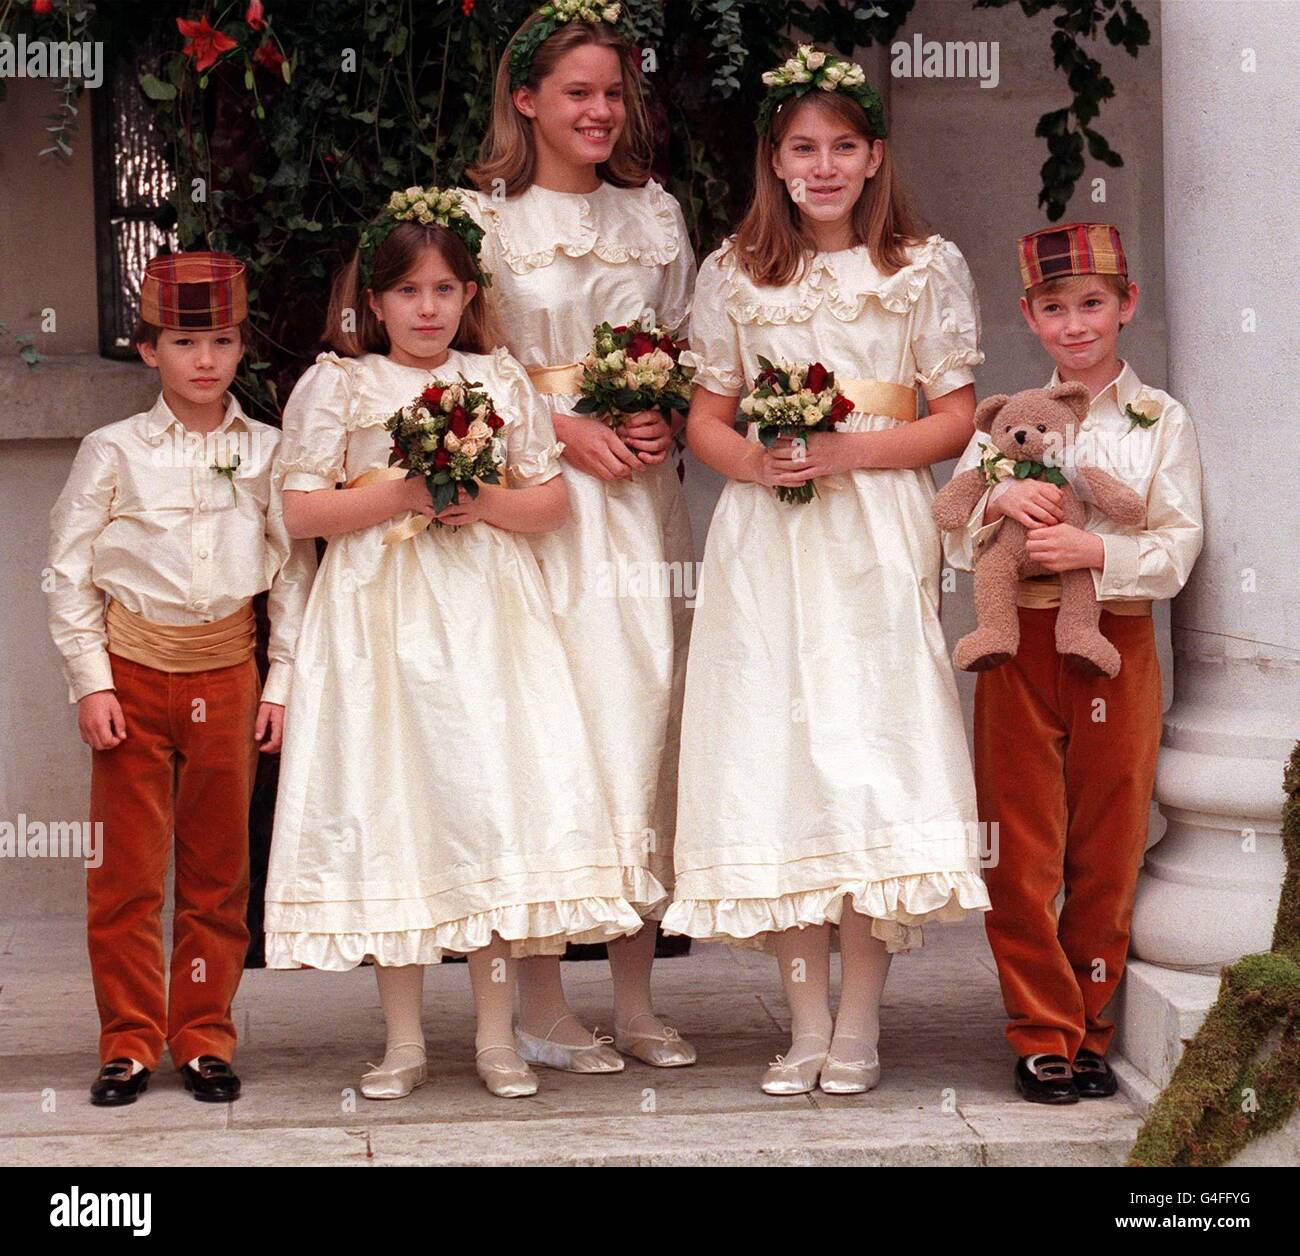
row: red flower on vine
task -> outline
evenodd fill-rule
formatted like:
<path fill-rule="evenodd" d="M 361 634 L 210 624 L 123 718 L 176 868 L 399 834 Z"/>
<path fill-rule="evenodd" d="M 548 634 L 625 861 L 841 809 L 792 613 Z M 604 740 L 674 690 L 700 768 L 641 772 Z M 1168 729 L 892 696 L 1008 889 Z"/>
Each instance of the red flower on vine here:
<path fill-rule="evenodd" d="M 251 0 L 245 16 L 245 20 L 248 26 L 255 31 L 262 31 L 266 25 L 264 3 L 260 0 Z"/>
<path fill-rule="evenodd" d="M 279 74 L 281 65 L 285 62 L 285 57 L 272 41 L 268 39 L 253 53 L 252 60 L 259 66 L 275 74 Z"/>
<path fill-rule="evenodd" d="M 179 32 L 188 41 L 182 50 L 183 54 L 194 59 L 196 71 L 202 73 L 209 69 L 221 55 L 237 46 L 237 42 L 212 28 L 206 15 L 198 22 L 177 17 L 176 21 Z"/>
<path fill-rule="evenodd" d="M 53 0 L 32 0 L 32 12 L 36 15 L 45 15 L 50 14 L 53 10 Z"/>
<path fill-rule="evenodd" d="M 475 5 L 475 0 L 462 0 L 462 11 L 465 16 L 471 15 Z"/>

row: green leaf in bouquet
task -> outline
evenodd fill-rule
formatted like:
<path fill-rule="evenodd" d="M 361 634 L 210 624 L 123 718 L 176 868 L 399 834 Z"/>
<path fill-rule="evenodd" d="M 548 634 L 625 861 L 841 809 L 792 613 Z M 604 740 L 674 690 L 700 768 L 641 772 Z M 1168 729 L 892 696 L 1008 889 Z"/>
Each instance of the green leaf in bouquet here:
<path fill-rule="evenodd" d="M 451 476 L 447 471 L 443 470 L 436 473 L 433 478 L 434 485 L 445 485 L 451 482 Z"/>
<path fill-rule="evenodd" d="M 463 482 L 463 486 L 470 499 L 476 499 L 479 494 L 480 486 L 476 479 L 471 479 Z"/>
<path fill-rule="evenodd" d="M 599 407 L 600 404 L 596 398 L 588 396 L 578 401 L 574 406 L 574 411 L 577 413 L 587 414 L 595 412 Z"/>

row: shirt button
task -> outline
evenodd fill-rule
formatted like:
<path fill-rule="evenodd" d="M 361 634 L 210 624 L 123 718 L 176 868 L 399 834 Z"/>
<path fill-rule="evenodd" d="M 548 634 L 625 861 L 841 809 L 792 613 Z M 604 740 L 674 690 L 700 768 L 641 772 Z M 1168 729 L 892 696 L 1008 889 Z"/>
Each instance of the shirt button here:
<path fill-rule="evenodd" d="M 204 549 L 200 549 L 198 555 L 200 559 L 207 559 L 209 555 L 209 551 L 205 548 Z"/>

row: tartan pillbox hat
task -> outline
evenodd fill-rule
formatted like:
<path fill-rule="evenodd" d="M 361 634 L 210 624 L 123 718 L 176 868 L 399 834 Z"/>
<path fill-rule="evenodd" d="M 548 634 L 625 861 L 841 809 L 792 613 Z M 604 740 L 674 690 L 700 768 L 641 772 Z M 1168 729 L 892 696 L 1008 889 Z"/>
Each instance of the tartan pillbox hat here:
<path fill-rule="evenodd" d="M 1127 264 L 1118 229 L 1111 224 L 1079 222 L 1046 228 L 1021 237 L 1017 242 L 1021 277 L 1026 290 L 1053 279 L 1071 276 L 1106 274 L 1128 276 Z"/>
<path fill-rule="evenodd" d="M 144 323 L 169 330 L 210 330 L 238 325 L 247 317 L 247 294 L 244 262 L 229 254 L 216 252 L 185 252 L 155 256 L 147 263 L 142 281 L 140 317 Z"/>

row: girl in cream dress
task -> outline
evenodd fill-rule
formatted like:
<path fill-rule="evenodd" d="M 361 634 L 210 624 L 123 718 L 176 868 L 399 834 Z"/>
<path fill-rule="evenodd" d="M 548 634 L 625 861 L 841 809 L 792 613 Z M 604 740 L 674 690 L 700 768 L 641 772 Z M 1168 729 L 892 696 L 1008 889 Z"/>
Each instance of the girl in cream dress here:
<path fill-rule="evenodd" d="M 924 920 L 954 920 L 989 903 L 976 860 L 975 795 L 959 702 L 939 620 L 940 539 L 928 507 L 935 490 L 928 464 L 954 455 L 969 438 L 974 403 L 971 367 L 980 362 L 977 301 L 969 270 L 956 246 L 937 235 L 919 236 L 895 186 L 887 151 L 858 96 L 838 88 L 785 98 L 758 147 L 755 202 L 740 230 L 701 266 L 693 307 L 691 356 L 697 368 L 688 435 L 696 455 L 729 477 L 711 522 L 700 581 L 686 687 L 675 855 L 678 885 L 664 930 L 776 950 L 791 1007 L 792 1047 L 763 1078 L 768 1093 L 836 1092 L 866 1091 L 878 1081 L 878 1009 L 891 953 L 919 945 Z M 754 386 L 761 356 L 776 363 L 827 366 L 858 407 L 836 431 L 808 437 L 806 453 L 786 439 L 766 454 L 751 425 L 745 438 L 732 427 L 739 399 Z M 834 1022 L 829 1007 L 829 944 L 833 927 L 839 927 L 843 993 Z M 805 505 L 779 501 L 774 488 L 815 479 L 818 495 Z M 854 86 L 847 63 L 825 53 L 811 68 L 838 65 Z M 915 388 L 926 395 L 931 415 L 915 421 Z M 870 234 L 887 210 L 896 235 Z"/>
<path fill-rule="evenodd" d="M 670 428 L 656 412 L 634 416 L 619 435 L 594 418 L 576 415 L 581 360 L 591 348 L 595 326 L 649 320 L 684 335 L 696 268 L 680 206 L 633 158 L 645 133 L 638 71 L 625 41 L 609 22 L 559 22 L 526 67 L 504 56 L 498 78 L 493 123 L 472 176 L 482 191 L 469 194 L 471 210 L 485 231 L 483 254 L 507 343 L 546 396 L 562 439 L 573 514 L 566 526 L 531 538 L 573 675 L 604 790 L 610 802 L 628 898 L 649 923 L 635 938 L 609 944 L 614 983 L 616 1047 L 652 1065 L 675 1066 L 693 1063 L 694 1049 L 653 1013 L 650 986 L 656 921 L 666 908 L 672 888 L 677 746 L 689 622 L 683 590 L 694 557 L 688 514 L 672 458 Z M 563 993 L 558 959 L 531 959 L 522 966 L 519 1040 L 526 1059 L 575 1072 L 621 1070 L 622 1058 L 573 1017 Z M 523 86 L 512 92 L 511 71 Z"/>
<path fill-rule="evenodd" d="M 422 968 L 446 952 L 468 952 L 478 1018 L 478 1070 L 494 1094 L 533 1094 L 537 1080 L 514 1052 L 514 955 L 561 952 L 569 941 L 605 941 L 638 929 L 641 919 L 629 903 L 601 784 L 538 567 L 524 534 L 562 521 L 567 505 L 550 412 L 506 348 L 484 351 L 487 336 L 476 262 L 444 214 L 441 226 L 398 220 L 375 251 L 368 289 L 354 258 L 337 283 L 327 327 L 338 328 L 345 309 L 364 311 L 360 330 L 330 337 L 345 353 L 323 353 L 297 384 L 284 410 L 286 516 L 295 508 L 302 531 L 330 537 L 299 640 L 266 894 L 267 963 L 274 968 L 350 969 L 369 956 L 375 962 L 388 1031 L 386 1059 L 363 1078 L 362 1092 L 372 1098 L 397 1098 L 425 1079 L 421 1004 Z M 446 523 L 394 541 L 388 533 L 412 511 L 433 515 L 424 479 L 389 478 L 390 436 L 383 423 L 434 380 L 462 377 L 487 391 L 500 415 L 509 487 L 488 486 L 437 516 Z"/>

